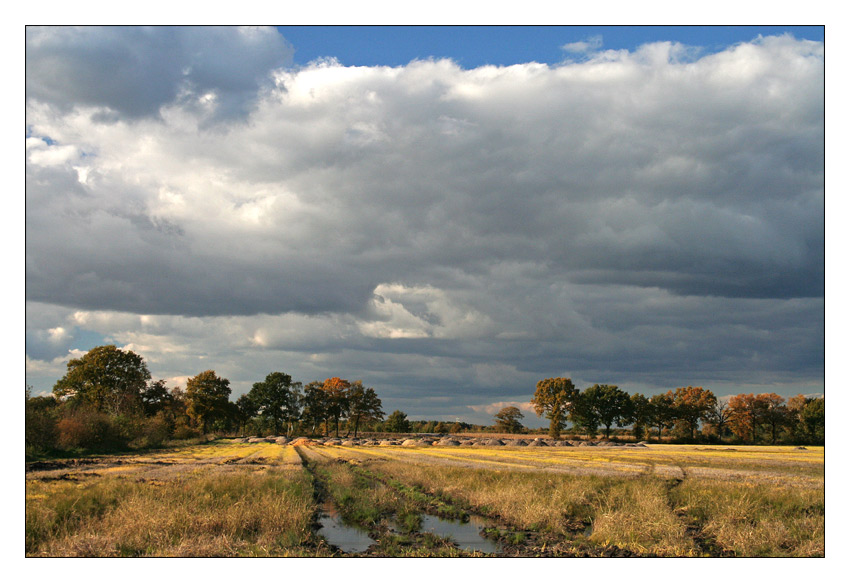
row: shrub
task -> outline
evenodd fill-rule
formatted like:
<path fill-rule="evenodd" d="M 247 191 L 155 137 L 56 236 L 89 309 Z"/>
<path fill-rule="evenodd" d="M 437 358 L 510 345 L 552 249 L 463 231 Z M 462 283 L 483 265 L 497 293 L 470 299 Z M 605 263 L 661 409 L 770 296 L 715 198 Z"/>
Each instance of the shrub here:
<path fill-rule="evenodd" d="M 58 438 L 57 443 L 60 448 L 66 450 L 81 449 L 103 450 L 118 449 L 127 446 L 128 440 L 121 427 L 106 414 L 88 409 L 77 409 L 66 413 L 57 423 Z"/>
<path fill-rule="evenodd" d="M 153 417 L 145 419 L 140 425 L 137 430 L 136 435 L 130 445 L 134 447 L 145 448 L 159 447 L 170 438 L 171 434 L 170 424 L 160 412 Z"/>
<path fill-rule="evenodd" d="M 196 438 L 201 435 L 200 431 L 187 425 L 182 423 L 178 423 L 174 430 L 173 437 L 175 439 L 181 440 L 186 439 Z"/>
<path fill-rule="evenodd" d="M 25 422 L 25 443 L 27 455 L 35 455 L 46 452 L 55 448 L 57 443 L 57 430 L 55 416 L 52 411 L 43 409 L 39 410 L 28 407 L 26 411 Z"/>

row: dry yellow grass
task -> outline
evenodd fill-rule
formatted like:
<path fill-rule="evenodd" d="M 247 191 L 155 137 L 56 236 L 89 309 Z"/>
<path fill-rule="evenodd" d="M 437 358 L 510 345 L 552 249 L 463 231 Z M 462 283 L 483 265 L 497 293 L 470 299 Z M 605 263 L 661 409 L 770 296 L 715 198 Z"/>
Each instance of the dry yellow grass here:
<path fill-rule="evenodd" d="M 314 505 L 310 478 L 301 468 L 300 459 L 294 449 L 274 444 L 213 444 L 137 458 L 138 464 L 131 458 L 121 458 L 122 465 L 108 466 L 120 460 L 105 458 L 101 467 L 48 472 L 30 472 L 27 482 L 27 556 L 283 556 L 321 553 L 314 544 L 310 523 Z M 126 473 L 127 468 L 136 468 L 136 472 Z"/>
<path fill-rule="evenodd" d="M 106 456 L 85 464 L 28 472 L 26 491 L 26 549 L 30 556 L 295 556 L 328 554 L 310 530 L 310 517 L 315 508 L 310 477 L 302 467 L 299 451 L 327 471 L 329 492 L 344 505 L 350 498 L 360 516 L 402 508 L 401 499 L 384 485 L 365 486 L 348 467 L 328 462 L 343 458 L 401 482 L 451 498 L 521 529 L 543 531 L 564 541 L 619 547 L 636 553 L 665 556 L 690 556 L 723 551 L 742 556 L 824 556 L 824 507 L 823 448 L 744 447 L 656 446 L 645 448 L 507 448 L 283 446 L 272 443 L 245 444 L 223 441 L 137 456 Z"/>
<path fill-rule="evenodd" d="M 666 556 L 692 556 L 720 550 L 742 556 L 822 556 L 824 551 L 823 472 L 823 448 L 798 449 L 787 447 L 708 448 L 699 446 L 654 446 L 647 448 L 611 448 L 528 449 L 510 448 L 325 448 L 323 455 L 354 459 L 409 484 L 445 494 L 478 507 L 491 509 L 518 527 L 549 530 L 567 535 L 581 522 L 592 523 L 589 540 L 599 545 L 614 545 L 639 553 Z M 597 467 L 606 471 L 594 478 Z"/>

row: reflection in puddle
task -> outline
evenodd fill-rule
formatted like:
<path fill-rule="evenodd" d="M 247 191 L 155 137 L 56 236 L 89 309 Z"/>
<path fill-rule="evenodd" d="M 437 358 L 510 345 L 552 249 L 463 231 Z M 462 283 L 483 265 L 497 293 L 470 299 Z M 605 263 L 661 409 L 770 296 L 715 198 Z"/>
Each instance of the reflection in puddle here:
<path fill-rule="evenodd" d="M 459 521 L 443 519 L 435 516 L 424 514 L 422 518 L 421 532 L 430 532 L 438 536 L 450 538 L 463 550 L 472 551 L 478 551 L 489 554 L 498 554 L 501 550 L 498 544 L 481 536 L 480 531 L 489 525 L 483 520 L 476 517 L 470 517 L 469 522 L 464 523 Z"/>
<path fill-rule="evenodd" d="M 334 507 L 329 503 L 325 503 L 322 508 L 322 512 L 319 517 L 321 527 L 318 531 L 318 535 L 326 539 L 328 543 L 336 547 L 341 551 L 347 553 L 359 553 L 364 551 L 376 541 L 360 530 L 345 525 Z"/>

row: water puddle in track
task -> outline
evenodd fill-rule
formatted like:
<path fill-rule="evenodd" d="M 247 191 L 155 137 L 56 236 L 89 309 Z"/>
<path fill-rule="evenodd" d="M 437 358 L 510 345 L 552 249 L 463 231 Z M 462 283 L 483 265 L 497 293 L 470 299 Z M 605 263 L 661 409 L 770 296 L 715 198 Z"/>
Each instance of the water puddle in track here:
<path fill-rule="evenodd" d="M 480 534 L 482 530 L 489 525 L 485 520 L 472 516 L 468 522 L 443 519 L 432 515 L 423 514 L 421 532 L 429 532 L 441 537 L 452 539 L 459 548 L 468 551 L 479 551 L 486 554 L 499 554 L 503 549 L 495 542 L 485 538 Z"/>
<path fill-rule="evenodd" d="M 336 509 L 329 502 L 322 504 L 322 511 L 319 517 L 320 528 L 317 534 L 327 540 L 329 544 L 337 548 L 344 553 L 360 553 L 366 551 L 376 541 L 359 529 L 350 527 L 344 524 Z"/>

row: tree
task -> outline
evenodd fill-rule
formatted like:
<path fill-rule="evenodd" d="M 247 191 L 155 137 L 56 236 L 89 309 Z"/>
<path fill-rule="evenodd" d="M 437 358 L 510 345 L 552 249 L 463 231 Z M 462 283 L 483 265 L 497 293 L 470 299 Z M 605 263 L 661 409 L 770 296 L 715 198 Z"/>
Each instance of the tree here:
<path fill-rule="evenodd" d="M 781 428 L 790 426 L 791 415 L 785 403 L 785 399 L 774 393 L 764 393 L 756 396 L 754 404 L 755 408 L 756 422 L 767 427 L 770 431 L 771 441 L 772 445 L 776 443 Z"/>
<path fill-rule="evenodd" d="M 630 409 L 631 413 L 629 421 L 633 423 L 633 434 L 636 440 L 642 439 L 647 428 L 651 426 L 652 420 L 652 412 L 650 403 L 648 398 L 639 393 L 631 394 L 630 400 L 631 402 Z"/>
<path fill-rule="evenodd" d="M 304 393 L 302 415 L 302 420 L 307 422 L 310 427 L 310 434 L 315 436 L 320 425 L 326 418 L 326 395 L 322 388 L 323 384 L 317 381 L 313 381 L 304 386 Z"/>
<path fill-rule="evenodd" d="M 613 425 L 623 426 L 630 419 L 632 410 L 630 397 L 626 392 L 621 390 L 615 385 L 600 385 L 596 384 L 584 391 L 589 405 L 593 412 L 592 417 L 604 426 L 606 439 L 610 437 L 610 430 Z M 592 427 L 594 435 L 596 427 Z M 580 404 L 583 397 L 579 397 Z"/>
<path fill-rule="evenodd" d="M 693 387 L 689 386 L 675 389 L 672 405 L 675 419 L 684 423 L 690 432 L 690 439 L 694 439 L 700 421 L 710 419 L 710 414 L 717 404 L 716 398 L 712 392 L 701 387 Z"/>
<path fill-rule="evenodd" d="M 575 427 L 587 434 L 590 439 L 594 439 L 601 421 L 599 416 L 598 401 L 600 394 L 596 384 L 596 388 L 590 387 L 579 393 L 575 397 L 571 402 L 569 406 L 569 418 Z"/>
<path fill-rule="evenodd" d="M 67 364 L 67 372 L 54 386 L 53 393 L 58 398 L 70 399 L 90 406 L 99 411 L 114 414 L 136 412 L 141 406 L 141 395 L 151 377 L 143 358 L 131 351 L 125 351 L 117 348 L 113 345 L 95 347 L 79 359 L 71 359 Z"/>
<path fill-rule="evenodd" d="M 511 433 L 520 433 L 523 429 L 520 419 L 524 418 L 524 414 L 515 406 L 508 406 L 501 409 L 495 416 L 496 426 L 496 430 L 500 432 Z"/>
<path fill-rule="evenodd" d="M 56 426 L 56 411 L 59 407 L 59 402 L 52 396 L 31 397 L 31 387 L 27 386 L 25 410 L 25 446 L 27 450 L 27 454 L 48 451 L 56 446 L 57 433 Z"/>
<path fill-rule="evenodd" d="M 570 378 L 550 378 L 539 381 L 536 386 L 536 390 L 531 402 L 538 416 L 544 416 L 550 420 L 549 435 L 555 439 L 559 438 L 571 402 L 576 399 L 578 392 Z"/>
<path fill-rule="evenodd" d="M 141 403 L 146 416 L 153 416 L 167 408 L 170 404 L 172 400 L 172 396 L 166 385 L 166 381 L 162 379 L 151 383 L 143 390 L 141 397 Z"/>
<path fill-rule="evenodd" d="M 282 427 L 287 426 L 299 417 L 300 397 L 300 382 L 293 383 L 290 375 L 280 372 L 273 372 L 268 374 L 263 382 L 254 383 L 248 394 L 249 399 L 253 402 L 260 417 L 266 422 L 271 424 L 274 435 L 280 434 Z"/>
<path fill-rule="evenodd" d="M 729 407 L 728 401 L 717 400 L 714 408 L 707 415 L 707 422 L 716 434 L 717 440 L 722 441 L 725 434 L 728 428 L 731 413 Z"/>
<path fill-rule="evenodd" d="M 805 434 L 810 442 L 816 444 L 823 444 L 825 441 L 825 398 L 811 398 L 802 409 L 799 416 Z"/>
<path fill-rule="evenodd" d="M 339 422 L 341 418 L 348 414 L 348 391 L 350 387 L 350 383 L 346 380 L 336 377 L 325 379 L 321 389 L 325 393 L 326 419 L 334 419 L 335 423 L 335 435 L 339 436 Z"/>
<path fill-rule="evenodd" d="M 410 423 L 407 418 L 407 415 L 396 409 L 386 420 L 384 427 L 387 432 L 398 433 L 406 433 L 410 431 Z"/>
<path fill-rule="evenodd" d="M 756 402 L 755 396 L 752 394 L 741 394 L 733 396 L 729 399 L 729 426 L 733 433 L 740 439 L 745 441 L 749 440 L 754 443 L 756 442 L 758 424 Z"/>
<path fill-rule="evenodd" d="M 257 415 L 258 411 L 257 407 L 253 400 L 246 394 L 242 394 L 237 400 L 235 404 L 236 408 L 236 415 L 239 425 L 239 433 L 244 434 L 245 427 L 250 420 Z"/>
<path fill-rule="evenodd" d="M 225 418 L 228 412 L 227 405 L 231 391 L 228 380 L 217 376 L 213 370 L 208 370 L 188 379 L 186 389 L 187 413 L 196 425 L 200 425 L 205 434 L 216 419 Z"/>
<path fill-rule="evenodd" d="M 364 388 L 361 380 L 357 380 L 352 383 L 348 392 L 349 410 L 349 420 L 354 423 L 354 437 L 356 438 L 359 427 L 361 422 L 370 422 L 383 420 L 384 414 L 381 401 L 373 388 Z"/>
<path fill-rule="evenodd" d="M 673 406 L 673 394 L 671 390 L 666 393 L 658 394 L 650 397 L 649 402 L 651 414 L 651 427 L 657 427 L 658 431 L 657 435 L 660 442 L 663 429 L 671 427 L 674 419 Z"/>

